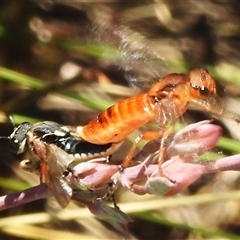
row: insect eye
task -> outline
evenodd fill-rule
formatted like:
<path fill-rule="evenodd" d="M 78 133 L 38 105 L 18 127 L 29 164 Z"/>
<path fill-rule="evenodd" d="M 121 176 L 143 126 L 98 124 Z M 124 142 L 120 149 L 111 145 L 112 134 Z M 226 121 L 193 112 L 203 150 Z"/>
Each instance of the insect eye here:
<path fill-rule="evenodd" d="M 200 94 L 203 96 L 208 96 L 209 95 L 209 91 L 208 88 L 204 87 L 200 87 L 199 90 Z"/>
<path fill-rule="evenodd" d="M 21 147 L 20 145 L 21 145 L 19 141 L 17 139 L 13 138 L 11 139 L 9 139 L 9 141 L 8 145 L 10 150 L 15 153 L 18 153 Z"/>

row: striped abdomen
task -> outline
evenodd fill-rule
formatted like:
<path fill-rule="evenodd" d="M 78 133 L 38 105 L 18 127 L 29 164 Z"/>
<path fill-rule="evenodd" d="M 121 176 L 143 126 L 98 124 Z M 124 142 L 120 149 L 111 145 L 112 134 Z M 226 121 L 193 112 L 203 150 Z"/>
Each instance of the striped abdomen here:
<path fill-rule="evenodd" d="M 134 131 L 155 118 L 156 112 L 154 101 L 153 99 L 149 98 L 148 94 L 140 94 L 136 96 L 122 101 L 112 106 L 102 113 L 88 124 L 82 127 L 77 127 L 77 132 L 82 138 L 91 143 L 98 144 L 117 143 L 125 139 L 127 135 Z"/>

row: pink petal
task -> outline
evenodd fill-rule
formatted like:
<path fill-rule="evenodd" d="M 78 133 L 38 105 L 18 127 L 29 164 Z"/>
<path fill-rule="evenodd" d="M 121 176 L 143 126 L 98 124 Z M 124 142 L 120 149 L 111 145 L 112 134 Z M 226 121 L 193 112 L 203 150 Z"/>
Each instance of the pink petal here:
<path fill-rule="evenodd" d="M 167 150 L 169 155 L 172 156 L 182 154 L 190 154 L 192 153 L 200 155 L 201 154 L 216 146 L 217 142 L 221 136 L 222 135 L 222 131 L 220 126 L 212 124 L 208 124 L 211 122 L 209 121 L 200 121 L 202 122 L 195 123 L 188 126 L 176 133 L 173 140 Z"/>

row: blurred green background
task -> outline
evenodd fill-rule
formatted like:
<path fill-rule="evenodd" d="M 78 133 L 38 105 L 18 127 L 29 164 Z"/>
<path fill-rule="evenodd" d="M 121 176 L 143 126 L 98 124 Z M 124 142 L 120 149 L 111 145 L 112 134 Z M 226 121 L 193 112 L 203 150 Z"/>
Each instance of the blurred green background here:
<path fill-rule="evenodd" d="M 78 125 L 85 124 L 103 110 L 115 102 L 145 90 L 157 79 L 171 72 L 185 72 L 194 67 L 206 67 L 218 82 L 223 103 L 233 112 L 240 115 L 240 4 L 238 0 L 218 1 L 205 0 L 199 1 L 114 1 L 108 2 L 40 0 L 25 1 L 1 0 L 0 8 L 0 136 L 7 136 L 14 130 L 7 116 L 12 115 L 16 125 L 26 121 L 33 122 L 45 120 L 52 120 L 65 125 Z M 232 172 L 207 175 L 178 197 L 164 198 L 149 196 L 137 196 L 121 189 L 117 193 L 117 201 L 121 209 L 132 216 L 135 221 L 129 225 L 129 239 L 240 239 L 239 173 Z M 72 205 L 62 212 L 53 199 L 33 202 L 29 204 L 0 212 L 0 239 L 118 239 L 125 238 L 105 223 L 94 219 L 88 211 Z M 21 190 L 38 183 L 38 176 L 21 171 L 18 165 L 23 156 L 16 156 L 9 152 L 6 139 L 0 139 L 0 155 L 1 159 L 0 178 L 0 191 L 2 195 Z M 215 151 L 219 156 L 239 153 L 240 127 L 233 122 L 215 118 L 204 113 L 191 110 L 184 115 L 184 123 L 193 122 L 204 119 L 213 119 L 223 127 L 224 137 Z M 71 216 L 72 211 L 78 215 Z M 120 153 L 117 158 L 122 159 Z"/>

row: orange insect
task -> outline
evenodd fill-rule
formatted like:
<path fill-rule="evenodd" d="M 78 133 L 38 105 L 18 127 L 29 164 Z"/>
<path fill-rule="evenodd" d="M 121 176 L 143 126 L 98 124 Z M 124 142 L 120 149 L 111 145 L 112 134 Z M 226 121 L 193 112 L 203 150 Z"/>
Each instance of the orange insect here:
<path fill-rule="evenodd" d="M 172 122 L 174 121 L 185 113 L 190 103 L 192 103 L 197 107 L 217 115 L 231 119 L 240 123 L 240 119 L 233 114 L 225 110 L 217 101 L 216 82 L 205 69 L 200 68 L 196 69 L 190 70 L 188 74 L 181 74 L 173 73 L 165 76 L 152 86 L 149 91 L 121 101 L 110 107 L 86 125 L 77 127 L 77 133 L 80 137 L 89 142 L 100 145 L 110 143 L 121 145 L 120 144 L 130 133 L 151 121 L 156 120 L 163 129 L 168 122 Z M 128 165 L 128 161 L 132 156 L 136 147 L 137 142 L 141 139 L 154 140 L 164 134 L 164 130 L 159 132 L 145 132 L 136 140 L 134 145 L 130 151 L 123 165 Z"/>

